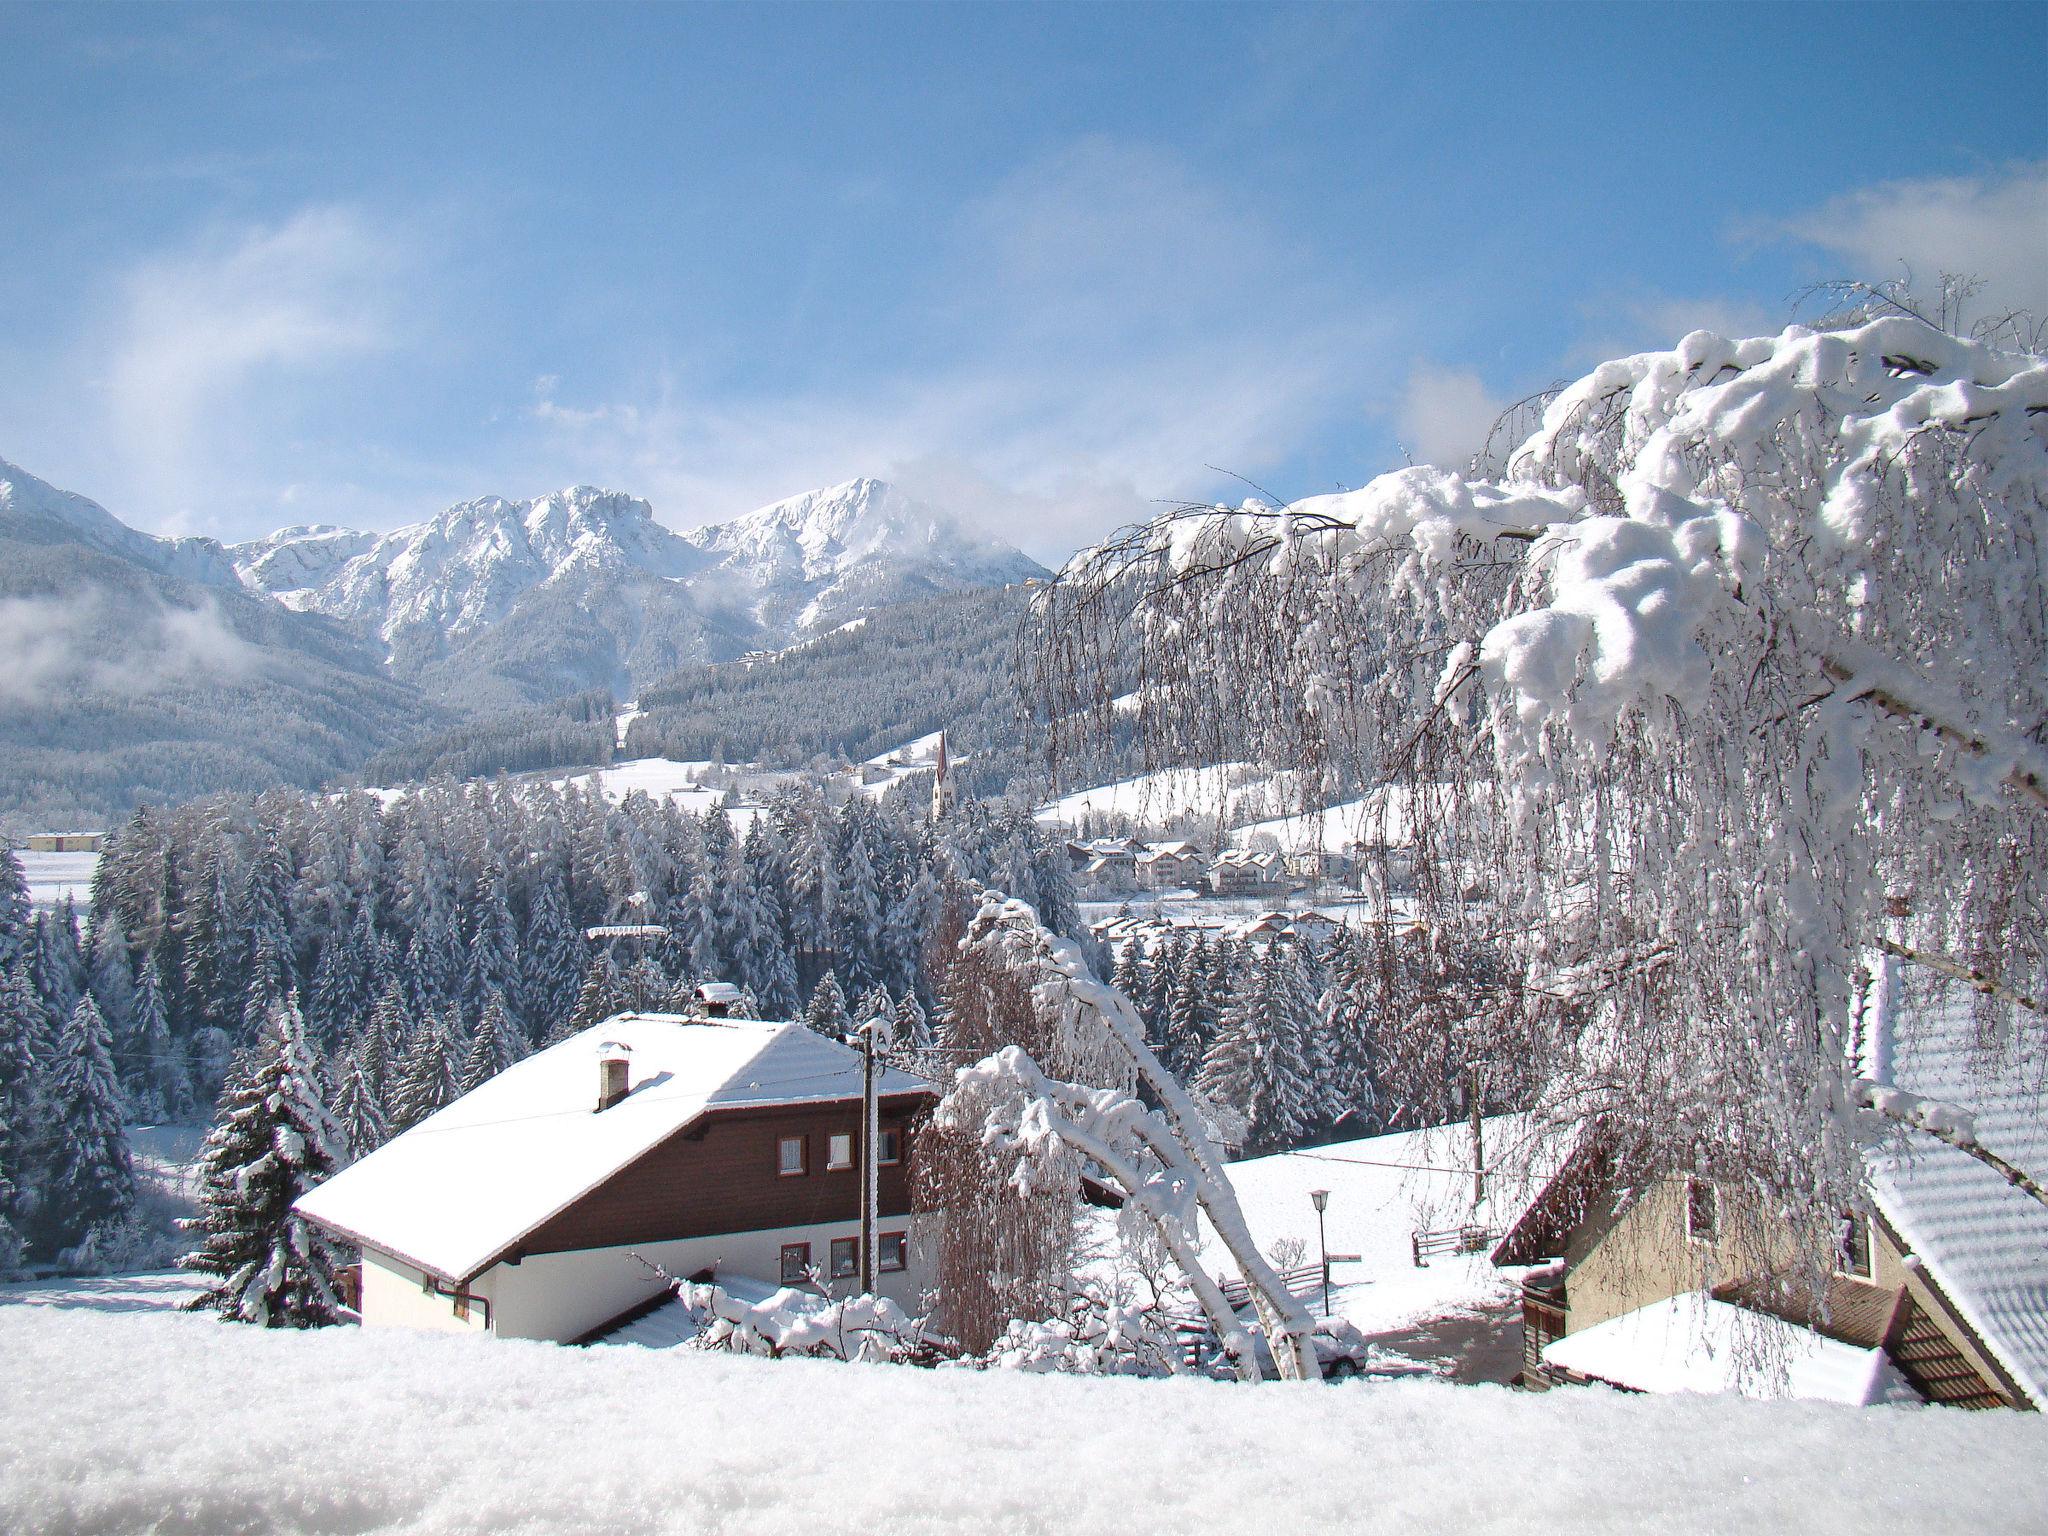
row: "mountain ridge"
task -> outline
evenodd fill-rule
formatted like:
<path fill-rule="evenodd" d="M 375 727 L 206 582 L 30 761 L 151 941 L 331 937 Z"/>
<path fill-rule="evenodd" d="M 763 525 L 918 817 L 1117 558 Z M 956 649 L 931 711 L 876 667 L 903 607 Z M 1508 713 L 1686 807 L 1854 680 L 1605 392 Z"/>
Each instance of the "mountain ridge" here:
<path fill-rule="evenodd" d="M 678 533 L 657 520 L 648 501 L 623 493 L 582 485 L 523 501 L 491 496 L 462 502 L 423 522 L 373 536 L 323 525 L 287 529 L 227 550 L 241 581 L 295 608 L 323 613 L 384 648 L 390 670 L 453 702 L 526 703 L 602 685 L 627 692 L 685 667 L 788 645 L 878 606 L 1043 576 L 1045 568 L 1008 545 L 970 534 L 956 518 L 880 480 L 864 477 L 792 496 L 725 522 Z"/>

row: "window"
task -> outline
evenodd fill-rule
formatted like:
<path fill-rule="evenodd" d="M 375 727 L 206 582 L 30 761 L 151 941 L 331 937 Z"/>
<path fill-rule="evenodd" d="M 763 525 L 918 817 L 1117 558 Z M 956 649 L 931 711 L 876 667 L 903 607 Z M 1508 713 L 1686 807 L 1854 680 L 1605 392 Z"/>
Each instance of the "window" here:
<path fill-rule="evenodd" d="M 904 1271 L 907 1266 L 907 1235 L 903 1233 L 884 1233 L 878 1237 L 878 1262 L 880 1270 L 886 1272 Z"/>
<path fill-rule="evenodd" d="M 847 1169 L 853 1167 L 853 1135 L 845 1133 L 835 1133 L 829 1136 L 827 1169 L 838 1170 Z"/>
<path fill-rule="evenodd" d="M 1718 1194 L 1714 1184 L 1698 1178 L 1688 1178 L 1686 1192 L 1686 1227 L 1688 1238 L 1700 1241 L 1714 1241 L 1718 1232 Z"/>
<path fill-rule="evenodd" d="M 782 1283 L 788 1285 L 801 1284 L 807 1279 L 810 1263 L 810 1249 L 808 1243 L 782 1244 L 780 1251 L 780 1278 Z"/>
<path fill-rule="evenodd" d="M 859 1242 L 858 1237 L 833 1238 L 830 1248 L 830 1276 L 834 1279 L 850 1278 L 857 1275 L 859 1268 L 858 1250 Z"/>
<path fill-rule="evenodd" d="M 1837 1268 L 1841 1273 L 1867 1279 L 1872 1275 L 1869 1220 L 1866 1214 L 1853 1212 L 1844 1218 L 1840 1239 Z"/>
<path fill-rule="evenodd" d="M 778 1148 L 778 1171 L 781 1176 L 801 1175 L 806 1172 L 806 1138 L 799 1135 L 780 1137 Z"/>
<path fill-rule="evenodd" d="M 883 1165 L 890 1165 L 899 1163 L 901 1159 L 901 1133 L 898 1128 L 887 1127 L 879 1129 L 877 1142 L 878 1162 Z"/>

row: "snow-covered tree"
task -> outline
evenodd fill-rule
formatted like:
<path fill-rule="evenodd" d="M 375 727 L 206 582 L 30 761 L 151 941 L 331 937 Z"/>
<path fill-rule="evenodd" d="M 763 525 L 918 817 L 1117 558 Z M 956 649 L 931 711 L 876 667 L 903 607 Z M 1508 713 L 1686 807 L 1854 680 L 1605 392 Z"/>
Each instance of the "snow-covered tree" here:
<path fill-rule="evenodd" d="M 58 1033 L 45 1079 L 45 1102 L 52 1132 L 33 1229 L 38 1248 L 53 1253 L 78 1243 L 95 1228 L 120 1223 L 135 1206 L 135 1178 L 123 1122 L 121 1094 L 112 1059 L 110 1031 L 90 995 L 82 998 Z"/>
<path fill-rule="evenodd" d="M 521 1036 L 506 1010 L 501 996 L 493 992 L 485 1003 L 483 1013 L 473 1034 L 460 1072 L 459 1085 L 462 1092 L 469 1092 L 513 1064 L 523 1053 Z"/>
<path fill-rule="evenodd" d="M 340 1164 L 339 1132 L 323 1099 L 319 1073 L 295 999 L 289 997 L 271 1012 L 263 1037 L 248 1054 L 224 1094 L 220 1118 L 201 1151 L 199 1213 L 182 1224 L 200 1237 L 198 1249 L 181 1260 L 181 1266 L 209 1278 L 207 1289 L 191 1303 L 192 1308 L 218 1311 L 224 1319 L 271 1327 L 313 1327 L 340 1320 L 336 1271 L 343 1261 L 330 1239 L 292 1213 L 293 1201 L 331 1175 Z"/>
<path fill-rule="evenodd" d="M 1693 1170 L 1713 1175 L 1758 1246 L 1783 1212 L 1798 1215 L 1812 1263 L 1829 1262 L 1837 1214 L 1858 1204 L 1874 1112 L 1852 1089 L 1853 1003 L 1865 954 L 1884 937 L 1993 973 L 2011 991 L 2039 997 L 2048 978 L 2048 604 L 2040 555 L 2048 523 L 2048 360 L 1892 313 L 1736 342 L 1697 331 L 1671 349 L 1609 362 L 1539 403 L 1536 431 L 1468 476 L 1420 466 L 1285 508 L 1197 509 L 1153 522 L 1079 558 L 1038 600 L 1031 691 L 1062 752 L 1117 728 L 1110 700 L 1134 650 L 1147 681 L 1138 722 L 1154 756 L 1279 763 L 1312 795 L 1344 782 L 1389 785 L 1380 814 L 1400 819 L 1431 941 L 1504 942 L 1504 991 L 1485 1029 L 1497 1054 L 1529 1067 L 1540 1100 L 1600 1127 L 1620 1181 Z M 2043 1014 L 2007 1008 L 1987 1028 L 2048 1041 Z"/>
<path fill-rule="evenodd" d="M 339 1134 L 336 1150 L 338 1157 L 347 1162 L 358 1160 L 381 1146 L 391 1136 L 391 1127 L 376 1083 L 360 1052 L 351 1050 L 342 1060 L 335 1096 L 333 1115 Z M 375 1037 L 365 1034 L 365 1043 Z"/>
<path fill-rule="evenodd" d="M 850 1016 L 844 995 L 840 988 L 834 971 L 827 969 L 820 979 L 806 1007 L 803 1022 L 814 1031 L 836 1040 L 845 1035 L 851 1026 Z"/>
<path fill-rule="evenodd" d="M 396 1065 L 390 1092 L 390 1120 L 394 1129 L 408 1129 L 458 1098 L 461 1088 L 458 1073 L 458 1047 L 449 1014 L 430 1012 L 417 1019 Z"/>
<path fill-rule="evenodd" d="M 12 848 L 0 847 L 0 971 L 26 952 L 30 940 L 32 913 L 24 873 L 19 858 Z"/>
<path fill-rule="evenodd" d="M 153 955 L 144 955 L 135 985 L 128 1032 L 123 1038 L 120 1068 L 128 1100 L 137 1122 L 144 1124 L 179 1121 L 193 1113 L 192 1093 L 183 1053 L 171 1034 L 161 978 Z"/>
<path fill-rule="evenodd" d="M 625 982 L 608 950 L 601 952 L 592 960 L 572 1009 L 561 1021 L 549 1038 L 547 1044 L 566 1038 L 629 1009 L 631 1004 Z"/>

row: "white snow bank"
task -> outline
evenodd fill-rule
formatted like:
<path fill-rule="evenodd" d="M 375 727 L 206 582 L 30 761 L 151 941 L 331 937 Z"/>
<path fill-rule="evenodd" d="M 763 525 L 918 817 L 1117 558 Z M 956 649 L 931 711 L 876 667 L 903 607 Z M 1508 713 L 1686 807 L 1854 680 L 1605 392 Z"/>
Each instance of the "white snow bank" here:
<path fill-rule="evenodd" d="M 1431 1256 L 1425 1268 L 1414 1265 L 1411 1238 L 1418 1229 L 1443 1230 L 1474 1224 L 1497 1236 L 1515 1221 L 1558 1160 L 1554 1148 L 1524 1146 L 1530 1131 L 1523 1116 L 1496 1116 L 1483 1123 L 1489 1173 L 1487 1198 L 1475 1211 L 1472 1204 L 1471 1137 L 1464 1126 L 1392 1134 L 1227 1164 L 1247 1224 L 1263 1252 L 1290 1237 L 1305 1244 L 1305 1263 L 1319 1259 L 1317 1215 L 1309 1195 L 1316 1188 L 1330 1191 L 1325 1218 L 1330 1253 L 1358 1255 L 1358 1262 L 1332 1263 L 1333 1309 L 1371 1336 L 1501 1303 L 1515 1297 L 1521 1271 L 1496 1269 L 1486 1251 Z M 1234 1271 L 1205 1226 L 1204 1263 L 1211 1272 Z M 1511 1179 L 1499 1167 L 1510 1152 L 1534 1171 Z"/>
<path fill-rule="evenodd" d="M 1859 1347 L 1820 1336 L 1810 1330 L 1692 1292 L 1663 1300 L 1554 1341 L 1544 1349 L 1544 1362 L 1577 1374 L 1643 1392 L 1737 1393 L 1750 1397 L 1789 1397 L 1855 1405 L 1919 1400 L 1882 1350 Z"/>
<path fill-rule="evenodd" d="M 197 1316 L 104 1316 L 0 1306 L 0 1421 L 13 1429 L 0 1460 L 0 1528 L 49 1532 L 276 1529 L 320 1533 L 897 1531 L 1186 1533 L 1198 1531 L 1609 1532 L 1738 1530 L 1867 1533 L 1872 1523 L 1924 1532 L 2039 1528 L 2038 1469 L 2048 1452 L 2048 1425 L 2035 1416 L 1581 1392 L 1535 1395 L 1411 1382 L 1303 1388 L 919 1370 L 630 1349 L 579 1351 L 541 1344 L 371 1330 L 266 1333 Z"/>
<path fill-rule="evenodd" d="M 98 852 L 46 852 L 24 851 L 18 854 L 32 907 L 54 909 L 68 894 L 82 911 L 89 901 L 91 884 L 100 858 Z"/>

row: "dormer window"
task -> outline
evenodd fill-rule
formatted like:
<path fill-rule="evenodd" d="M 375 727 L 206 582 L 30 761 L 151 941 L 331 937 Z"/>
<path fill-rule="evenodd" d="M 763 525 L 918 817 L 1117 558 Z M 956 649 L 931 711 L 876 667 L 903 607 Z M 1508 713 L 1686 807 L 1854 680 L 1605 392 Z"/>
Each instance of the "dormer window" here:
<path fill-rule="evenodd" d="M 1853 1211 L 1843 1218 L 1836 1268 L 1842 1274 L 1858 1278 L 1869 1279 L 1872 1275 L 1870 1229 L 1868 1215 Z"/>

